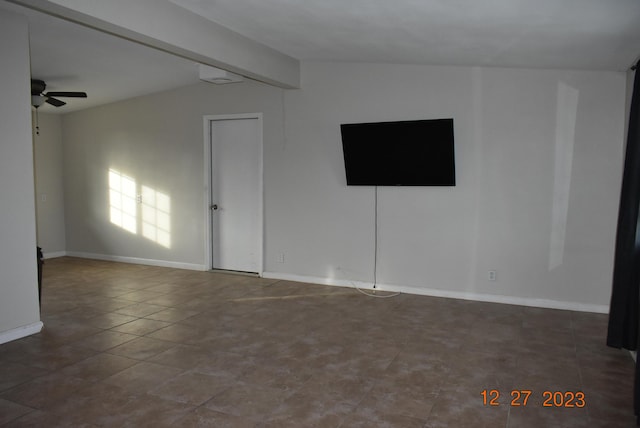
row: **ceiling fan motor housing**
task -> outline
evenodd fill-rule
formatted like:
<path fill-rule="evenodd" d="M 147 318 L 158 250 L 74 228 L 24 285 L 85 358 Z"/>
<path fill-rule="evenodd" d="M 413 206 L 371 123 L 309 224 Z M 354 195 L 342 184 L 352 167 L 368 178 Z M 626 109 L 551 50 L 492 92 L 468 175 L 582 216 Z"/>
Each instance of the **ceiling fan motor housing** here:
<path fill-rule="evenodd" d="M 31 95 L 40 95 L 45 91 L 46 87 L 46 85 L 44 81 L 35 79 L 31 79 Z"/>

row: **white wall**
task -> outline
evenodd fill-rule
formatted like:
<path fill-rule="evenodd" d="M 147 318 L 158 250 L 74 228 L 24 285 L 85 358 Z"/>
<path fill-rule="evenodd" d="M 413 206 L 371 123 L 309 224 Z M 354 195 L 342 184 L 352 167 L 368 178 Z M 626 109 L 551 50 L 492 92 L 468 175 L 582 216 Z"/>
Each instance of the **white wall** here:
<path fill-rule="evenodd" d="M 60 115 L 38 113 L 38 120 L 40 132 L 39 136 L 35 131 L 35 114 L 34 118 L 34 130 L 33 134 L 36 199 L 37 229 L 37 243 L 43 250 L 46 257 L 63 255 L 66 249 L 65 235 L 63 175 L 62 131 L 61 126 L 62 120 Z"/>
<path fill-rule="evenodd" d="M 520 302 L 524 298 L 545 300 L 539 304 L 565 306 L 563 302 L 577 303 L 588 309 L 606 310 L 610 294 L 614 239 L 621 173 L 625 86 L 625 76 L 621 73 L 356 64 L 307 63 L 302 67 L 303 89 L 285 93 L 286 143 L 276 163 L 267 167 L 280 173 L 268 184 L 275 200 L 269 213 L 266 269 L 281 273 L 339 280 L 372 282 L 373 277 L 374 189 L 345 186 L 339 130 L 340 123 L 454 117 L 458 185 L 453 188 L 379 188 L 378 282 L 385 288 L 475 298 Z M 489 269 L 497 270 L 497 282 L 486 280 Z M 275 262 L 277 252 L 285 253 L 285 264 Z"/>
<path fill-rule="evenodd" d="M 0 8 L 0 51 L 2 79 L 0 81 L 0 166 L 0 344 L 39 331 L 41 327 L 38 304 L 33 167 L 33 155 L 31 133 L 31 119 L 29 93 L 29 51 L 27 21 L 19 15 Z"/>
<path fill-rule="evenodd" d="M 374 188 L 346 187 L 339 129 L 340 123 L 453 117 L 455 121 L 457 186 L 452 188 L 379 188 L 377 281 L 381 287 L 428 294 L 604 311 L 609 302 L 615 229 L 621 176 L 625 97 L 624 73 L 362 64 L 305 63 L 301 90 L 283 91 L 253 82 L 218 87 L 203 84 L 64 116 L 63 121 L 67 246 L 71 252 L 122 256 L 175 262 L 204 267 L 204 189 L 202 115 L 263 111 L 265 131 L 265 269 L 268 276 L 348 285 L 373 281 L 374 259 Z M 168 250 L 109 224 L 106 170 L 117 167 L 137 180 L 172 195 L 172 248 Z M 497 282 L 486 280 L 489 269 L 497 271 Z"/>
<path fill-rule="evenodd" d="M 68 114 L 63 117 L 65 210 L 67 251 L 74 255 L 114 256 L 147 262 L 167 262 L 173 266 L 200 269 L 211 268 L 210 262 L 204 259 L 206 215 L 205 204 L 206 190 L 205 186 L 203 116 L 215 114 L 264 112 L 264 145 L 271 146 L 282 140 L 282 90 L 256 82 L 249 81 L 222 86 L 202 83 L 171 91 Z M 169 196 L 171 201 L 171 246 L 166 248 L 142 236 L 140 223 L 135 235 L 111 223 L 110 218 L 108 170 L 112 168 L 134 179 L 139 192 L 142 186 L 147 186 Z"/>

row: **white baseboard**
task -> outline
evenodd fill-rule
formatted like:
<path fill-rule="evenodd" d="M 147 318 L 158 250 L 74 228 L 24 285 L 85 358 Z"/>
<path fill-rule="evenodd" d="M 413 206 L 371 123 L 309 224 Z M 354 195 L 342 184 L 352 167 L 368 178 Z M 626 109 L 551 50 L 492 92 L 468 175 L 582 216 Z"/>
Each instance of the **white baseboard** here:
<path fill-rule="evenodd" d="M 121 256 L 99 254 L 69 251 L 65 253 L 68 256 L 82 258 L 108 261 L 155 266 L 190 270 L 205 271 L 210 269 L 204 265 L 178 262 L 141 258 Z"/>
<path fill-rule="evenodd" d="M 601 305 L 543 299 L 477 293 L 395 285 L 385 284 L 376 284 L 376 289 L 381 291 L 398 292 L 410 294 L 478 301 L 535 307 L 607 314 L 609 310 L 608 305 Z M 45 253 L 45 259 L 54 257 L 69 256 L 91 259 L 183 269 L 202 271 L 210 270 L 208 266 L 204 265 L 150 259 L 79 252 L 66 252 Z M 370 282 L 301 275 L 277 272 L 263 272 L 262 277 L 266 278 L 335 286 L 366 289 L 371 290 L 374 285 Z"/>
<path fill-rule="evenodd" d="M 63 257 L 67 255 L 67 252 L 65 251 L 58 251 L 56 252 L 49 252 L 43 253 L 44 260 L 45 259 L 50 259 L 54 258 Z"/>
<path fill-rule="evenodd" d="M 15 340 L 28 336 L 39 333 L 43 328 L 43 324 L 41 321 L 34 323 L 16 328 L 6 331 L 0 333 L 0 344 L 6 343 Z"/>
<path fill-rule="evenodd" d="M 457 291 L 453 291 L 425 288 L 384 284 L 376 284 L 376 290 L 439 297 L 486 302 L 545 308 L 608 314 L 610 308 L 606 305 L 600 305 L 542 299 L 487 294 Z M 373 283 L 340 279 L 316 277 L 276 272 L 264 272 L 262 276 L 266 278 L 345 287 L 358 288 L 369 290 L 373 289 Z"/>

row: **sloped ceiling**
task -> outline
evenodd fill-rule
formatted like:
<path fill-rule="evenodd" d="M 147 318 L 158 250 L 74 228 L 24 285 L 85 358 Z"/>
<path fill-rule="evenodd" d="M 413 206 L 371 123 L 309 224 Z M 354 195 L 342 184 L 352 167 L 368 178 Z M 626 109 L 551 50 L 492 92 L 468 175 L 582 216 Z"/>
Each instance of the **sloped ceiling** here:
<path fill-rule="evenodd" d="M 87 99 L 62 98 L 68 105 L 58 108 L 45 104 L 40 108 L 40 112 L 53 113 L 65 113 L 147 94 L 198 82 L 197 64 L 178 57 L 70 22 L 17 6 L 7 5 L 28 17 L 30 29 L 31 73 L 33 78 L 44 80 L 47 84 L 46 91 L 85 91 L 88 95 Z"/>

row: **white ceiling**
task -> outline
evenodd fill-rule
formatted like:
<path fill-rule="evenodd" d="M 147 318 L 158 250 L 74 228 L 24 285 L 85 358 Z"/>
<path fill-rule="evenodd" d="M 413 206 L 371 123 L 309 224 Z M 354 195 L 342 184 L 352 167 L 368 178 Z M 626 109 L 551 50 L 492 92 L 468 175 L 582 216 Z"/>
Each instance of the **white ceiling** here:
<path fill-rule="evenodd" d="M 320 60 L 521 67 L 622 70 L 628 68 L 636 57 L 640 56 L 640 0 L 334 0 L 169 0 L 174 3 L 293 57 L 305 60 Z"/>
<path fill-rule="evenodd" d="M 91 107 L 199 82 L 197 64 L 187 60 L 73 23 L 11 4 L 0 2 L 0 7 L 17 11 L 27 16 L 30 29 L 31 73 L 33 78 L 46 81 L 47 86 L 46 91 L 87 91 L 88 99 L 60 98 L 68 104 L 58 108 L 45 104 L 39 108 L 39 112 L 52 113 L 66 113 Z"/>
<path fill-rule="evenodd" d="M 347 2 L 340 0 L 169 0 L 174 3 L 268 46 L 301 60 L 353 61 L 397 63 L 609 70 L 624 71 L 640 56 L 640 0 L 351 0 Z M 1 1 L 0 6 L 24 12 L 30 21 L 32 65 L 32 76 L 46 81 L 50 91 L 87 91 L 90 98 L 84 100 L 67 99 L 69 105 L 56 109 L 47 105 L 42 111 L 62 113 L 198 82 L 197 68 L 192 62 L 109 35 Z"/>

